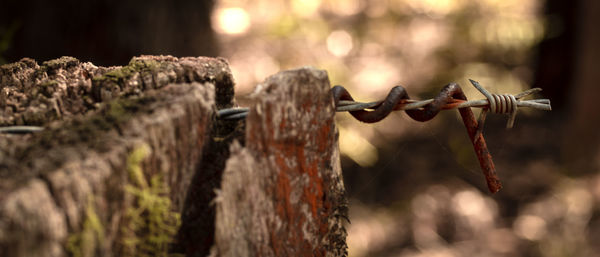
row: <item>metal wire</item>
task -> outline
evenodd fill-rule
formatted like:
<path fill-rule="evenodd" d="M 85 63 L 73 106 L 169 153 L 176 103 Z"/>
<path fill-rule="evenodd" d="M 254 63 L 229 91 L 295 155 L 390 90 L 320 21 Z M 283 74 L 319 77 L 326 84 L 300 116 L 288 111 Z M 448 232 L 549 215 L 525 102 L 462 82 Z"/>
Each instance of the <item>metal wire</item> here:
<path fill-rule="evenodd" d="M 419 101 L 410 99 L 405 89 L 400 86 L 393 87 L 385 99 L 381 101 L 364 103 L 355 101 L 347 90 L 340 86 L 332 87 L 331 92 L 337 113 L 348 111 L 355 119 L 367 123 L 377 122 L 385 118 L 393 111 L 404 110 L 408 116 L 415 120 L 424 122 L 434 118 L 441 110 L 458 109 L 472 143 L 490 192 L 495 193 L 503 187 L 496 173 L 495 166 L 484 139 L 482 132 L 487 112 L 511 114 L 506 127 L 512 127 L 519 107 L 527 107 L 542 110 L 551 110 L 550 99 L 520 100 L 524 97 L 540 91 L 540 88 L 530 89 L 515 95 L 506 94 L 502 95 L 492 94 L 486 90 L 476 81 L 470 80 L 471 84 L 484 95 L 485 99 L 468 101 L 459 85 L 455 83 L 451 83 L 445 86 L 435 98 Z M 233 120 L 246 118 L 249 108 L 231 108 L 217 111 L 217 117 L 226 120 Z M 476 120 L 470 107 L 483 108 L 478 120 Z"/>
<path fill-rule="evenodd" d="M 0 127 L 0 133 L 17 134 L 24 134 L 36 132 L 44 130 L 43 129 L 43 127 L 35 126 L 7 126 L 3 127 Z"/>
<path fill-rule="evenodd" d="M 392 88 L 385 100 L 365 103 L 354 101 L 346 89 L 340 86 L 335 86 L 332 91 L 336 105 L 336 112 L 352 112 L 371 110 L 365 112 L 375 112 L 387 101 L 393 105 L 390 111 L 404 110 L 409 111 L 413 110 L 418 111 L 423 111 L 436 112 L 432 105 L 436 101 L 445 101 L 443 105 L 439 106 L 439 110 L 446 110 L 470 107 L 481 108 L 485 111 L 489 110 L 493 113 L 507 113 L 511 114 L 507 127 L 512 127 L 517 111 L 519 107 L 525 107 L 548 111 L 551 111 L 550 99 L 520 100 L 521 98 L 543 90 L 539 88 L 530 89 L 515 95 L 506 94 L 502 95 L 492 94 L 485 90 L 477 81 L 471 80 L 469 81 L 487 98 L 478 100 L 464 100 L 448 98 L 441 95 L 433 99 L 419 100 L 413 100 L 409 99 L 404 88 L 399 86 Z M 228 108 L 217 111 L 217 117 L 221 119 L 230 120 L 244 119 L 249 112 L 249 108 Z M 358 118 L 356 119 L 366 122 L 376 122 L 386 117 L 390 113 L 384 110 L 385 115 L 373 115 L 373 118 L 369 120 Z"/>

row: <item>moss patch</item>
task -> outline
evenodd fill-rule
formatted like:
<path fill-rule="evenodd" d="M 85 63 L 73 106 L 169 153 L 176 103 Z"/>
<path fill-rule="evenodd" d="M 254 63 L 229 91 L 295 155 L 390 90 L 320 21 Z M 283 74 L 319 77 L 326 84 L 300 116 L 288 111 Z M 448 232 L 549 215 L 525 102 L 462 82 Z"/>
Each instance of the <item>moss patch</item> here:
<path fill-rule="evenodd" d="M 143 174 L 141 163 L 150 153 L 150 148 L 146 145 L 142 145 L 132 151 L 127 160 L 127 169 L 130 181 L 125 187 L 126 192 L 132 195 L 135 200 L 134 206 L 126 210 L 126 222 L 121 233 L 123 233 L 122 242 L 125 256 L 169 256 L 168 250 L 180 225 L 180 217 L 179 213 L 172 211 L 171 202 L 169 198 L 169 189 L 161 175 L 157 174 L 152 176 L 149 183 Z"/>
<path fill-rule="evenodd" d="M 67 251 L 74 257 L 90 257 L 99 255 L 105 238 L 104 232 L 104 228 L 96 212 L 94 205 L 94 198 L 91 194 L 88 199 L 88 202 L 86 210 L 86 217 L 84 221 L 82 230 L 78 233 L 70 235 L 67 241 Z"/>
<path fill-rule="evenodd" d="M 105 81 L 111 81 L 115 83 L 119 83 L 120 85 L 137 73 L 144 72 L 149 72 L 158 71 L 161 67 L 161 63 L 157 61 L 153 60 L 142 60 L 134 58 L 130 61 L 128 65 L 116 69 L 108 72 L 101 76 L 94 77 L 93 80 L 94 83 L 101 83 Z"/>
<path fill-rule="evenodd" d="M 67 56 L 62 56 L 64 57 L 43 62 L 42 67 L 42 69 L 55 70 L 60 68 L 65 69 L 69 67 L 75 66 L 79 64 L 79 60 L 73 57 Z"/>

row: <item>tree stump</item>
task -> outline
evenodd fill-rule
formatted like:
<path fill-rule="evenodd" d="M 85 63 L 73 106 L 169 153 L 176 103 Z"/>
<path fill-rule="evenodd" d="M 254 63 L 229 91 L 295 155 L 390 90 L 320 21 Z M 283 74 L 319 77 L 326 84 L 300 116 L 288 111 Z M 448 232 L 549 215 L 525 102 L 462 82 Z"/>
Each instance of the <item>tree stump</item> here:
<path fill-rule="evenodd" d="M 0 67 L 0 125 L 41 125 L 45 130 L 31 134 L 0 134 L 0 256 L 155 256 L 181 253 L 190 256 L 270 256 L 293 255 L 341 256 L 346 254 L 345 233 L 342 223 L 347 213 L 340 167 L 333 105 L 329 92 L 329 83 L 325 72 L 307 68 L 280 73 L 268 79 L 257 92 L 247 121 L 229 121 L 216 119 L 215 110 L 233 106 L 233 79 L 225 60 L 200 57 L 142 56 L 133 58 L 128 66 L 104 68 L 66 57 L 38 64 L 30 58 Z"/>

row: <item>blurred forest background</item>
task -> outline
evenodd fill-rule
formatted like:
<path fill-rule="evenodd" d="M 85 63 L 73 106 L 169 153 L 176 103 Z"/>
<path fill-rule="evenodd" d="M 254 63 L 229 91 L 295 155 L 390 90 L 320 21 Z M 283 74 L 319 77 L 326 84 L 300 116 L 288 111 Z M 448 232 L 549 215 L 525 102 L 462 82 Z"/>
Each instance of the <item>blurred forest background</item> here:
<path fill-rule="evenodd" d="M 595 99 L 599 95 L 600 37 L 596 27 L 600 22 L 600 1 L 522 0 L 304 0 L 141 1 L 87 1 L 3 0 L 0 4 L 0 64 L 30 57 L 40 62 L 66 55 L 105 66 L 126 64 L 132 56 L 143 54 L 168 54 L 178 56 L 223 56 L 229 60 L 236 80 L 236 93 L 241 104 L 257 83 L 281 70 L 310 65 L 327 70 L 332 84 L 344 84 L 358 101 L 381 100 L 394 85 L 403 85 L 414 99 L 431 98 L 448 82 L 460 83 L 470 99 L 483 99 L 467 82 L 468 78 L 477 80 L 493 93 L 517 93 L 534 86 L 545 89 L 538 97 L 551 98 L 553 111 L 520 110 L 513 130 L 505 130 L 506 116 L 488 116 L 484 133 L 505 188 L 495 195 L 489 194 L 466 132 L 456 112 L 443 112 L 430 122 L 418 123 L 399 112 L 374 125 L 361 124 L 346 114 L 337 114 L 344 175 L 350 201 L 349 250 L 351 256 L 600 256 L 600 161 L 599 136 L 600 122 Z"/>

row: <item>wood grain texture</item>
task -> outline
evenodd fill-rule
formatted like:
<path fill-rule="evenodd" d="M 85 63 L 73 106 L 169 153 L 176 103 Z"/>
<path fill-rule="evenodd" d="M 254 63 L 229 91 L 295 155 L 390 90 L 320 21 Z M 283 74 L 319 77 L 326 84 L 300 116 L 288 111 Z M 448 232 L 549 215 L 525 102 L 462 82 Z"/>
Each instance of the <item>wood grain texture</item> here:
<path fill-rule="evenodd" d="M 334 119 L 335 111 L 326 72 L 309 68 L 281 72 L 267 79 L 252 96 L 252 107 L 247 120 L 229 121 L 215 119 L 215 110 L 233 106 L 233 77 L 224 59 L 200 57 L 142 56 L 133 58 L 126 67 L 97 67 L 70 57 L 64 57 L 39 64 L 29 59 L 0 67 L 0 125 L 40 125 L 45 127 L 43 132 L 22 135 L 0 134 L 0 256 L 135 256 L 174 253 L 196 256 L 346 256 L 347 252 L 343 223 L 347 216 L 347 205 L 339 160 L 338 137 Z M 150 217 L 150 206 L 170 206 L 157 215 L 181 214 L 181 227 L 160 223 L 169 229 L 167 244 L 141 248 L 134 241 L 154 236 L 152 229 L 133 217 Z M 167 191 L 134 193 L 152 186 L 153 180 Z M 156 201 L 143 209 L 140 203 L 143 197 Z"/>
<path fill-rule="evenodd" d="M 253 95 L 254 102 L 246 121 L 246 132 L 245 147 L 235 143 L 231 146 L 231 154 L 224 171 L 221 186 L 216 199 L 216 226 L 215 245 L 212 251 L 213 256 L 345 256 L 347 251 L 345 242 L 346 232 L 342 224 L 347 212 L 337 144 L 337 132 L 334 120 L 335 109 L 329 91 L 330 86 L 326 72 L 309 67 L 279 73 L 267 79 Z"/>
<path fill-rule="evenodd" d="M 160 178 L 159 183 L 169 189 L 162 197 L 170 202 L 171 210 L 164 211 L 180 213 L 193 176 L 200 164 L 204 144 L 209 135 L 217 103 L 215 92 L 231 91 L 218 97 L 223 105 L 231 105 L 233 89 L 231 74 L 224 60 L 208 58 L 179 58 L 160 56 L 135 57 L 133 62 L 150 60 L 161 65 L 135 70 L 133 66 L 102 68 L 106 72 L 98 75 L 125 68 L 130 72 L 109 82 L 99 77 L 91 77 L 84 71 L 92 64 L 82 64 L 73 58 L 56 59 L 53 74 L 66 74 L 55 79 L 48 73 L 51 67 L 46 64 L 39 66 L 32 60 L 25 60 L 12 66 L 3 66 L 1 89 L 11 94 L 4 94 L 3 103 L 19 103 L 15 113 L 2 113 L 2 120 L 12 123 L 20 119 L 10 119 L 27 112 L 44 113 L 52 107 L 39 104 L 47 100 L 64 101 L 93 95 L 93 88 L 110 88 L 116 84 L 120 91 L 110 99 L 101 99 L 91 105 L 82 104 L 84 111 L 68 112 L 68 108 L 61 109 L 61 115 L 38 120 L 47 128 L 42 132 L 31 135 L 0 135 L 0 256 L 66 256 L 74 253 L 68 250 L 70 240 L 84 233 L 91 219 L 99 225 L 93 232 L 99 234 L 87 248 L 77 245 L 73 246 L 85 256 L 123 256 L 123 228 L 128 226 L 128 212 L 137 207 L 135 197 L 124 189 L 132 183 L 131 171 L 133 164 L 142 171 L 143 179 L 150 185 L 152 178 Z M 135 165 L 130 162 L 132 154 L 139 148 L 147 149 L 147 153 Z M 45 85 L 52 87 L 53 93 L 45 95 L 37 90 L 48 79 L 61 81 Z M 141 87 L 133 82 L 144 80 Z M 69 91 L 70 87 L 82 90 Z M 215 87 L 229 87 L 224 90 Z"/>

